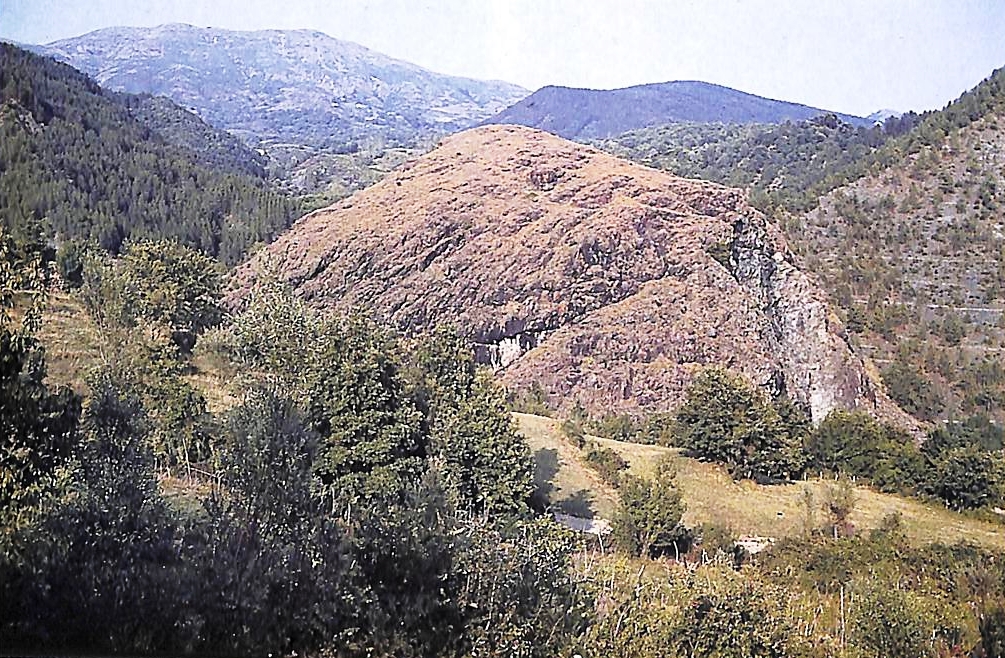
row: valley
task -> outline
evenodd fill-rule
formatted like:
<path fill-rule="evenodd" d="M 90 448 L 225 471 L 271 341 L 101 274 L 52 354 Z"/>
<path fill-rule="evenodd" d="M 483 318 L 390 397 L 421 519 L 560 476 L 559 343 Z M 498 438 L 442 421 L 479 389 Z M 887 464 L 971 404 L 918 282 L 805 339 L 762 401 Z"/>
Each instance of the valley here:
<path fill-rule="evenodd" d="M 170 23 L 154 27 L 109 27 L 31 47 L 0 42 L 0 652 L 39 655 L 529 656 L 888 658 L 999 658 L 1005 655 L 1005 285 L 1005 69 L 998 69 L 938 111 L 842 113 L 690 79 L 599 89 L 549 83 L 535 91 L 507 82 L 442 74 L 314 29 L 223 29 Z M 556 76 L 566 62 L 545 58 Z"/>

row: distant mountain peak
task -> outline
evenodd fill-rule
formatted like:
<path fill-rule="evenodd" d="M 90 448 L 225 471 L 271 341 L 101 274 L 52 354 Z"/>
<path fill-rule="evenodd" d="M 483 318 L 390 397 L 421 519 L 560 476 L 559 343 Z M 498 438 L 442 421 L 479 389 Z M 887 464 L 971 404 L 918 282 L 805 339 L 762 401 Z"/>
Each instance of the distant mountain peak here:
<path fill-rule="evenodd" d="M 677 122 L 720 123 L 778 123 L 811 119 L 822 114 L 834 114 L 843 121 L 857 125 L 872 125 L 867 119 L 794 103 L 766 98 L 713 83 L 693 80 L 679 80 L 638 85 L 610 90 L 547 86 L 483 122 L 483 124 L 514 124 L 538 128 L 569 139 L 589 139 L 606 138 L 632 130 Z"/>
<path fill-rule="evenodd" d="M 196 111 L 204 120 L 253 141 L 288 141 L 321 145 L 343 144 L 357 141 L 408 142 L 422 135 L 453 131 L 472 125 L 529 94 L 527 90 L 505 82 L 476 80 L 440 74 L 312 29 L 239 31 L 175 23 L 151 27 L 113 27 L 35 47 L 35 51 L 64 61 L 94 77 L 102 86 L 118 91 L 162 95 Z"/>
<path fill-rule="evenodd" d="M 890 109 L 882 109 L 868 115 L 866 118 L 873 123 L 882 123 L 890 118 L 898 118 L 906 113 L 901 111 Z"/>

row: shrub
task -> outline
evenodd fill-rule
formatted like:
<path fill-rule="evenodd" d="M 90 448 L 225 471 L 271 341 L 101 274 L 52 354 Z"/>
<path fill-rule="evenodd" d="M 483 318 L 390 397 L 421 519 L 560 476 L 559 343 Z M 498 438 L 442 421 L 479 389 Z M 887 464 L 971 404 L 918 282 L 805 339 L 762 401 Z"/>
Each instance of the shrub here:
<path fill-rule="evenodd" d="M 616 543 L 629 554 L 653 557 L 666 554 L 678 555 L 687 550 L 688 533 L 681 523 L 685 505 L 676 486 L 675 474 L 672 464 L 667 458 L 657 464 L 652 480 L 629 476 L 623 478 L 621 490 L 621 503 L 613 522 L 613 533 Z"/>
<path fill-rule="evenodd" d="M 590 442 L 585 449 L 583 457 L 585 463 L 598 473 L 605 482 L 616 487 L 620 484 L 622 477 L 622 472 L 628 468 L 628 464 L 617 452 L 610 448 L 601 446 L 594 442 Z"/>
<path fill-rule="evenodd" d="M 577 448 L 582 449 L 586 444 L 586 440 L 584 431 L 580 423 L 572 420 L 565 420 L 560 429 L 561 434 Z"/>

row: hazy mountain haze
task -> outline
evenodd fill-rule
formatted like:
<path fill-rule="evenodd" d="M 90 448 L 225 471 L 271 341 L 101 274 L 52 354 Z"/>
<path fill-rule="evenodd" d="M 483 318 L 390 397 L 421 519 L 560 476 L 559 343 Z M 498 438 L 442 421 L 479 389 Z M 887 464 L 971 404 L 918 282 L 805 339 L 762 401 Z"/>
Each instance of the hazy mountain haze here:
<path fill-rule="evenodd" d="M 904 111 L 940 108 L 1005 62 L 1005 3 L 983 0 L 814 2 L 802 0 L 700 1 L 627 0 L 623 2 L 498 0 L 419 3 L 402 0 L 343 1 L 335 7 L 319 0 L 293 0 L 281 3 L 235 0 L 205 3 L 200 0 L 133 3 L 122 0 L 5 0 L 0 7 L 0 37 L 27 43 L 46 43 L 111 25 L 151 26 L 175 22 L 232 29 L 315 29 L 438 72 L 482 79 L 501 79 L 533 90 L 549 84 L 604 89 L 673 80 L 703 80 L 760 95 L 862 116 L 887 107 Z"/>

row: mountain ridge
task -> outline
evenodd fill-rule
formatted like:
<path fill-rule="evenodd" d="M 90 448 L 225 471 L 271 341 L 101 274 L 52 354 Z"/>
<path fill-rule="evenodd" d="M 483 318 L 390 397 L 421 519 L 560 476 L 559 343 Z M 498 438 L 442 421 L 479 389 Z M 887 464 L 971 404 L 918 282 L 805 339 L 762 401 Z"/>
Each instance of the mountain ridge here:
<path fill-rule="evenodd" d="M 592 139 L 607 138 L 632 130 L 682 121 L 705 123 L 780 123 L 786 120 L 807 120 L 823 114 L 835 114 L 840 120 L 857 125 L 870 125 L 867 119 L 790 102 L 766 98 L 713 83 L 690 80 L 678 80 L 606 90 L 580 88 L 551 85 L 544 87 L 480 124 L 513 124 L 542 129 L 567 139 Z"/>
<path fill-rule="evenodd" d="M 36 47 L 35 51 L 54 56 L 92 75 L 102 85 L 118 91 L 164 95 L 196 112 L 211 124 L 233 131 L 248 140 L 289 140 L 317 144 L 367 140 L 408 141 L 420 134 L 467 127 L 528 93 L 514 84 L 443 75 L 315 30 L 279 30 L 237 31 L 175 23 L 151 28 L 114 27 Z"/>

